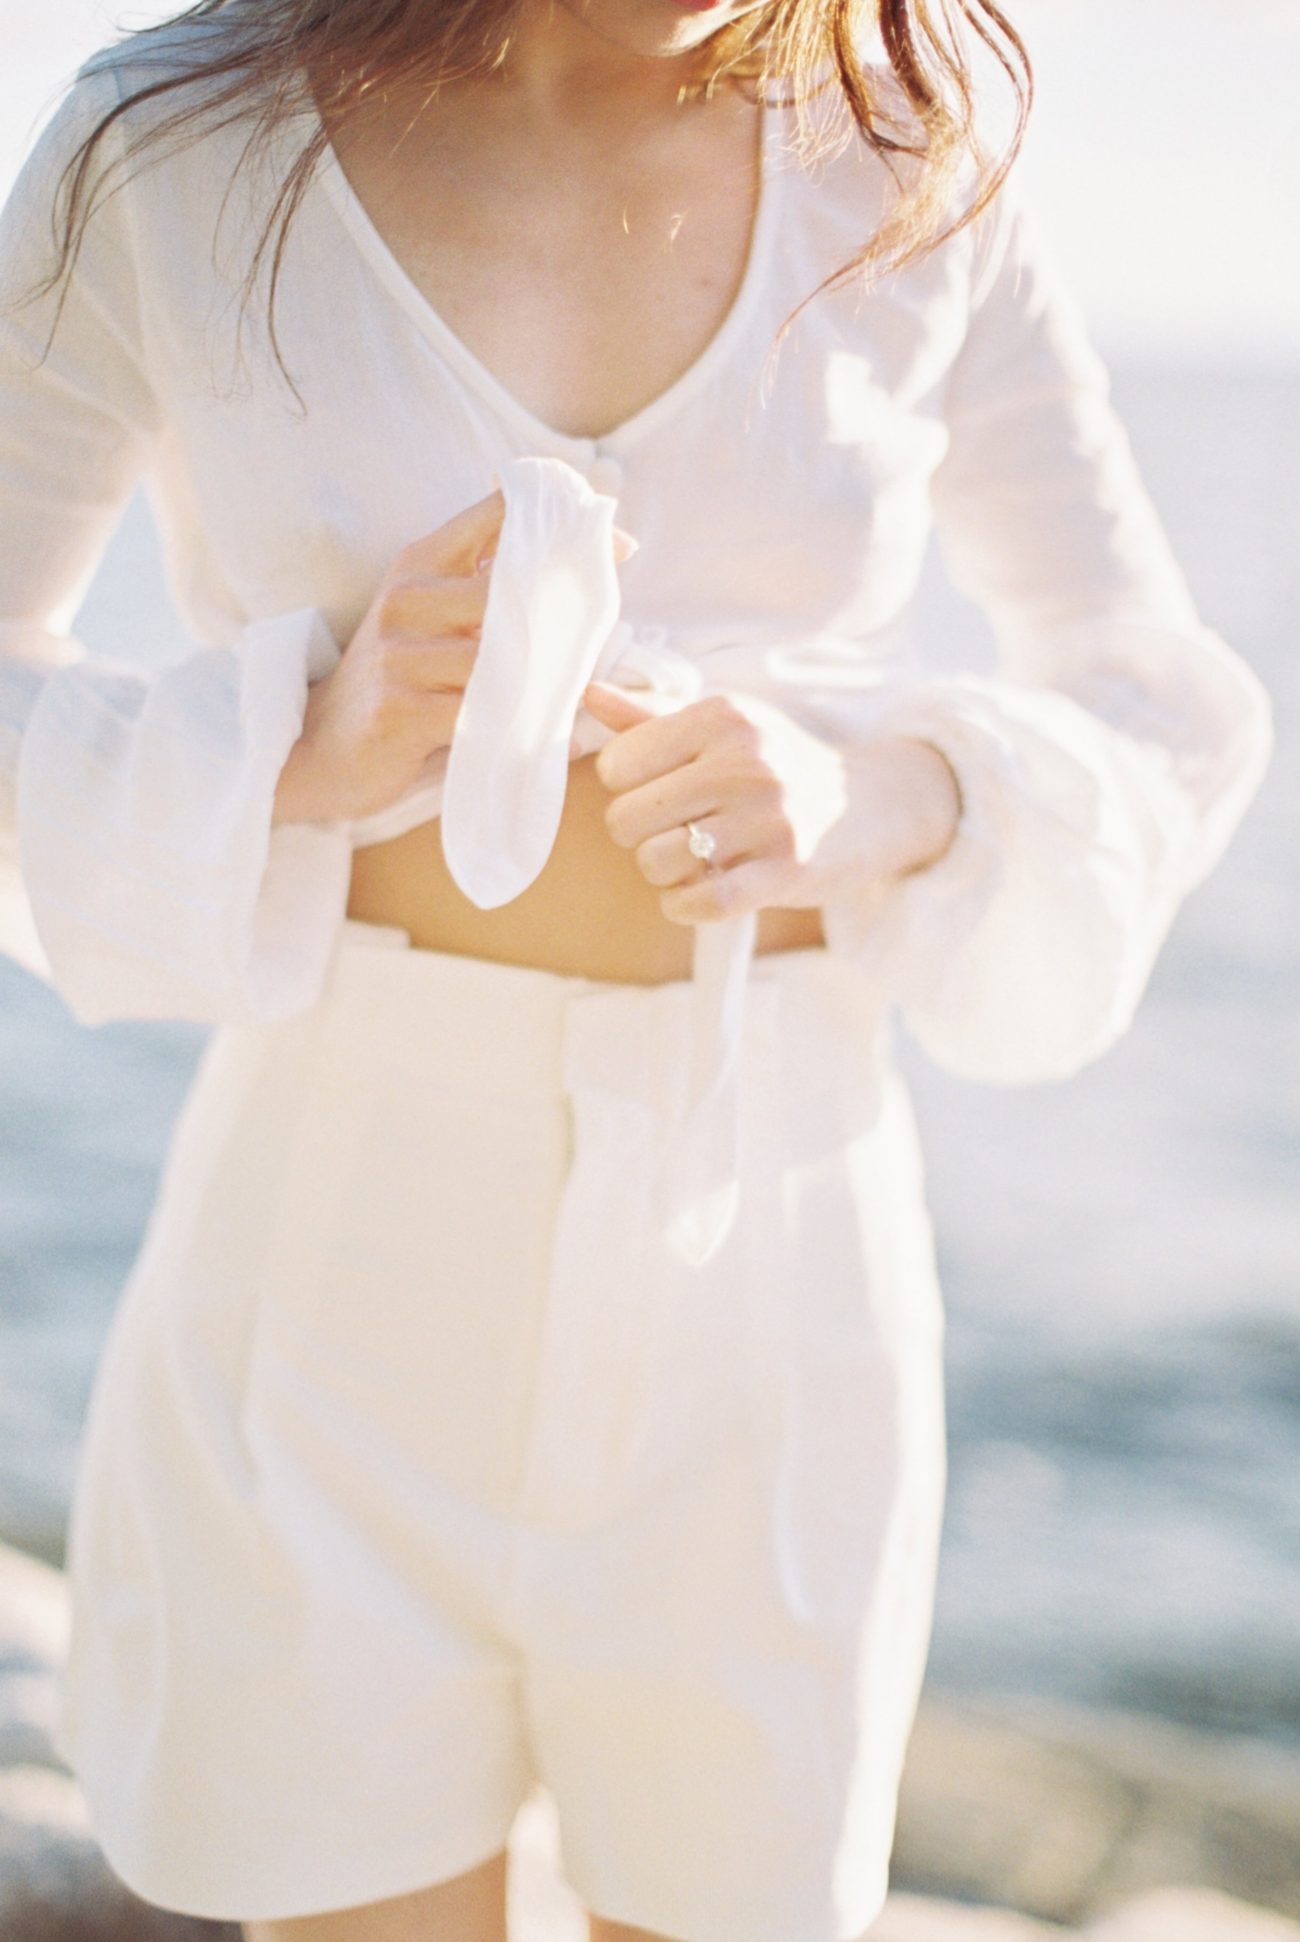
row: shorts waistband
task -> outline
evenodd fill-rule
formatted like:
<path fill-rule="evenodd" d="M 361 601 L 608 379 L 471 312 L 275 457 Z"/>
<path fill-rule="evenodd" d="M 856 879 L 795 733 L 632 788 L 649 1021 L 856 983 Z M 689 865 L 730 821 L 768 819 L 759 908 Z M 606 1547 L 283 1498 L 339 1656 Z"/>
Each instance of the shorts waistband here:
<path fill-rule="evenodd" d="M 404 932 L 349 922 L 340 936 L 326 987 L 316 1006 L 274 1027 L 227 1027 L 209 1047 L 204 1094 L 228 1117 L 234 1097 L 257 1101 L 257 1113 L 319 1127 L 320 1139 L 340 1137 L 362 1151 L 410 1143 L 433 1162 L 461 1139 L 467 1154 L 561 1138 L 606 1147 L 616 1168 L 622 1156 L 655 1155 L 656 1178 L 649 1187 L 666 1245 L 692 1269 L 713 1258 L 715 1208 L 727 1216 L 719 1235 L 728 1233 L 746 1165 L 779 1141 L 783 1150 L 815 1161 L 835 1139 L 854 1139 L 876 1121 L 891 1076 L 882 997 L 851 961 L 822 947 L 765 954 L 751 962 L 720 1111 L 711 1095 L 693 1119 L 694 979 L 654 984 L 614 983 L 411 947 Z"/>
<path fill-rule="evenodd" d="M 654 983 L 614 982 L 412 947 L 404 930 L 347 919 L 330 979 L 315 1017 L 324 1055 L 343 1062 L 369 1081 L 387 1070 L 404 1090 L 427 1083 L 495 1092 L 561 1091 L 572 1077 L 574 1047 L 586 1047 L 583 1064 L 599 1063 L 616 1088 L 642 1089 L 659 1059 L 685 1056 L 692 995 L 691 977 Z M 823 946 L 761 953 L 751 963 L 744 1036 L 798 1022 L 799 1040 L 825 1039 L 825 1056 L 833 1059 L 835 1038 L 847 1031 L 860 1043 L 870 1032 L 875 1008 L 855 968 Z"/>

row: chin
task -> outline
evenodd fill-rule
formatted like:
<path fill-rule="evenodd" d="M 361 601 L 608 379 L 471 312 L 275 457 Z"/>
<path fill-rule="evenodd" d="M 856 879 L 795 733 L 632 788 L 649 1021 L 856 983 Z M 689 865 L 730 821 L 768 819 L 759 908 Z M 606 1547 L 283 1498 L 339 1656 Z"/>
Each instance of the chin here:
<path fill-rule="evenodd" d="M 670 57 L 698 47 L 739 12 L 747 10 L 727 4 L 727 0 L 623 0 L 559 0 L 565 11 L 606 40 L 632 53 L 649 57 Z"/>

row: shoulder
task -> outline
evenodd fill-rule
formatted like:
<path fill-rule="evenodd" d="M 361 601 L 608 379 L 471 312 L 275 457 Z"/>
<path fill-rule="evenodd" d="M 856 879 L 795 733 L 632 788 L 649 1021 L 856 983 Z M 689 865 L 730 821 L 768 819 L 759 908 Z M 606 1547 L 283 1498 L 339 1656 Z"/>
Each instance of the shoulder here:
<path fill-rule="evenodd" d="M 49 201 L 66 166 L 73 161 L 89 138 L 96 135 L 89 187 L 95 187 L 120 164 L 147 148 L 177 111 L 197 110 L 191 134 L 201 134 L 204 107 L 216 104 L 215 64 L 230 50 L 230 29 L 220 27 L 222 14 L 211 18 L 167 23 L 132 33 L 93 52 L 77 68 L 36 134 L 13 191 L 19 201 Z"/>
<path fill-rule="evenodd" d="M 234 55 L 238 45 L 238 8 L 199 18 L 187 17 L 136 30 L 94 51 L 78 66 L 71 85 L 71 93 L 85 98 L 126 100 L 159 84 L 188 84 L 197 98 L 211 81 L 217 64 Z"/>
<path fill-rule="evenodd" d="M 117 159 L 131 162 L 124 174 L 151 173 L 166 157 L 204 151 L 196 178 L 220 170 L 228 158 L 213 150 L 246 143 L 258 120 L 263 93 L 242 74 L 241 23 L 248 9 L 237 0 L 214 15 L 182 18 L 134 31 L 96 50 L 81 63 L 51 121 L 49 135 L 67 145 L 104 123 L 102 151 L 105 166 Z"/>
<path fill-rule="evenodd" d="M 51 287 L 67 220 L 75 216 L 77 245 L 67 265 L 70 280 L 117 320 L 145 306 L 189 278 L 198 299 L 212 276 L 209 254 L 227 203 L 232 225 L 243 201 L 268 193 L 260 168 L 240 169 L 259 120 L 259 100 L 252 90 L 225 100 L 230 58 L 239 52 L 222 10 L 210 17 L 169 22 L 123 36 L 83 60 L 37 134 L 0 213 L 0 308 L 36 288 Z"/>
<path fill-rule="evenodd" d="M 96 51 L 78 69 L 61 112 L 70 131 L 112 117 L 102 147 L 102 165 L 122 188 L 105 203 L 120 203 L 119 222 L 130 225 L 155 277 L 201 271 L 195 250 L 213 240 L 219 228 L 230 240 L 266 213 L 309 124 L 250 70 L 247 41 L 240 30 L 250 8 L 244 0 L 233 0 L 214 14 L 165 22 L 133 33 Z"/>

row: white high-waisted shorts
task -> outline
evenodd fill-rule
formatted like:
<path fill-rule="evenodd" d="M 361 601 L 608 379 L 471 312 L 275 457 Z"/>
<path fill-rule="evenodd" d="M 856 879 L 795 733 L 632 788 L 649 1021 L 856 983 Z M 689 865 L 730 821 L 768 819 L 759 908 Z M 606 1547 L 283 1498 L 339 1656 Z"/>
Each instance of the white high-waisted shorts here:
<path fill-rule="evenodd" d="M 222 1028 L 210 1039 L 175 1134 L 145 1244 L 112 1325 L 90 1402 L 68 1537 L 73 1616 L 59 1733 L 109 1863 L 145 1899 L 187 1913 L 242 1921 L 306 1915 L 408 1892 L 476 1866 L 505 1845 L 517 1810 L 536 1785 L 553 1795 L 566 1879 L 594 1912 L 690 1942 L 848 1942 L 872 1922 L 885 1896 L 899 1775 L 927 1655 L 945 1472 L 941 1306 L 910 1105 L 887 1060 L 878 1002 L 853 967 L 818 949 L 759 957 L 750 976 L 741 1069 L 744 1143 L 739 1217 L 717 1255 L 692 1271 L 667 1252 L 653 1219 L 655 1163 L 685 1066 L 691 987 L 607 984 L 412 949 L 401 931 L 349 923 L 324 1000 L 275 1029 Z"/>

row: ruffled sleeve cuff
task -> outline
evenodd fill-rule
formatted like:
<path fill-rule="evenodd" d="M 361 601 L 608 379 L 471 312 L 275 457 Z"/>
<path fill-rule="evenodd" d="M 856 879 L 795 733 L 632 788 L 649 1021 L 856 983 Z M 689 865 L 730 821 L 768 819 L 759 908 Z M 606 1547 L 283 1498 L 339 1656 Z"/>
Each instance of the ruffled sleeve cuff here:
<path fill-rule="evenodd" d="M 964 801 L 956 837 L 940 861 L 888 887 L 864 886 L 837 896 L 823 912 L 828 946 L 856 963 L 895 999 L 908 1030 L 938 1065 L 967 1080 L 1015 1084 L 1065 1079 L 1107 1050 L 1127 1030 L 1181 900 L 1218 860 L 1257 786 L 1271 751 L 1270 707 L 1253 673 L 1212 635 L 1176 636 L 1154 627 L 1111 625 L 1081 635 L 1075 682 L 1060 642 L 1053 688 L 977 676 L 903 682 L 874 714 L 872 735 L 910 735 L 936 746 L 953 765 Z M 1149 670 L 1164 666 L 1180 677 L 1161 686 Z"/>
<path fill-rule="evenodd" d="M 337 662 L 338 647 L 316 609 L 254 621 L 231 649 L 206 649 L 150 678 L 85 660 L 47 675 L 35 697 L 22 734 L 16 786 L 16 827 L 22 879 L 52 981 L 81 1023 L 130 1018 L 182 1019 L 202 1023 L 269 1024 L 310 1008 L 324 988 L 346 911 L 352 846 L 347 824 L 271 824 L 280 770 L 301 729 L 309 681 Z"/>

